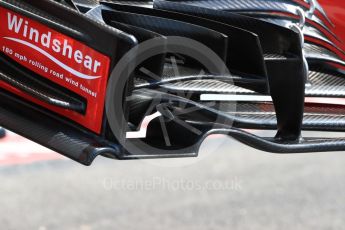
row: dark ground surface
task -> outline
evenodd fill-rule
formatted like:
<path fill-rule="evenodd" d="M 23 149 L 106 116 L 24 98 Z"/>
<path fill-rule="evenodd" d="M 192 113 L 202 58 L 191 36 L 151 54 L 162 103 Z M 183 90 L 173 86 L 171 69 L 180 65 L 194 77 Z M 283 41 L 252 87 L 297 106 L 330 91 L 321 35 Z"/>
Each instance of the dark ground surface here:
<path fill-rule="evenodd" d="M 66 229 L 95 230 L 104 229 L 145 229 L 149 230 L 176 229 L 229 229 L 252 230 L 289 229 L 297 230 L 314 229 L 345 229 L 345 153 L 324 153 L 282 156 L 273 155 L 257 151 L 228 139 L 212 138 L 202 146 L 202 159 L 183 160 L 188 165 L 180 166 L 181 161 L 115 161 L 98 158 L 92 167 L 85 167 L 68 160 L 44 161 L 26 165 L 0 166 L 0 179 L 1 183 L 0 196 L 0 229 Z"/>

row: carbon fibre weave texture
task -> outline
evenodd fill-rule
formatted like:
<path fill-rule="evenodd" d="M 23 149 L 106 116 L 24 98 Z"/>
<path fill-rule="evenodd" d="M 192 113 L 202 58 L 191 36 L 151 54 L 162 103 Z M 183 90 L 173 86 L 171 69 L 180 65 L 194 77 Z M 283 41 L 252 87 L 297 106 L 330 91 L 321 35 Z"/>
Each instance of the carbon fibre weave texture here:
<path fill-rule="evenodd" d="M 331 107 L 327 108 L 323 107 L 322 108 L 314 105 L 307 105 L 306 110 L 303 121 L 303 130 L 313 130 L 336 131 L 345 131 L 345 121 L 344 108 L 338 107 Z M 236 112 L 231 112 L 236 115 L 237 120 L 236 124 L 240 127 L 249 128 L 247 127 L 258 128 L 265 128 L 276 129 L 276 118 L 273 106 L 269 104 L 260 104 L 242 103 L 238 103 Z"/>
<path fill-rule="evenodd" d="M 309 71 L 309 83 L 306 88 L 306 96 L 313 96 L 336 97 L 345 97 L 345 78 L 343 74 L 337 73 L 330 73 L 318 71 Z M 236 94 L 256 94 L 255 92 L 250 90 L 235 86 L 231 83 L 226 82 L 217 80 L 200 80 L 182 81 L 183 80 L 173 83 L 169 83 L 161 86 L 162 88 L 167 89 L 174 91 L 199 92 L 198 93 L 213 93 Z M 194 74 L 196 73 L 192 70 L 187 71 L 186 69 L 185 76 L 190 74 Z M 168 79 L 175 75 L 171 72 L 163 79 Z"/>
<path fill-rule="evenodd" d="M 262 9 L 274 11 L 279 10 L 283 10 L 285 11 L 295 5 L 293 2 L 284 0 L 264 0 L 266 1 L 258 0 L 216 0 L 218 1 L 210 0 L 187 0 L 183 1 L 175 0 L 175 2 L 180 2 L 185 4 L 189 4 L 193 5 L 200 6 L 212 9 L 221 10 L 230 10 L 234 11 L 239 10 L 249 10 L 247 9 L 256 10 L 264 10 Z"/>
<path fill-rule="evenodd" d="M 304 44 L 304 48 L 307 59 L 310 59 L 322 61 L 331 62 L 345 66 L 345 61 L 344 61 L 337 55 L 331 51 L 325 48 L 318 45 L 313 44 L 309 43 Z"/>
<path fill-rule="evenodd" d="M 76 4 L 85 5 L 91 6 L 95 6 L 99 5 L 99 2 L 101 1 L 97 0 L 74 0 L 72 1 Z"/>

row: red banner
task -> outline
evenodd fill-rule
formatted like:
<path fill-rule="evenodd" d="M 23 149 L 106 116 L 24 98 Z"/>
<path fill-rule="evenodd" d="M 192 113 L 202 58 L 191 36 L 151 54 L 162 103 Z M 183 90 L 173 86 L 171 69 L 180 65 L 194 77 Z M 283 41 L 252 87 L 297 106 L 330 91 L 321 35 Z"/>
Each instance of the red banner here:
<path fill-rule="evenodd" d="M 43 77 L 48 79 L 65 88 L 78 94 L 87 100 L 87 109 L 84 115 L 71 111 L 53 106 L 40 101 L 0 81 L 0 87 L 4 88 L 14 93 L 70 119 L 95 132 L 100 134 L 101 129 L 104 107 L 105 96 L 110 64 L 110 58 L 102 54 L 74 39 L 48 27 L 36 21 L 4 8 L 0 7 L 0 51 L 18 63 Z"/>

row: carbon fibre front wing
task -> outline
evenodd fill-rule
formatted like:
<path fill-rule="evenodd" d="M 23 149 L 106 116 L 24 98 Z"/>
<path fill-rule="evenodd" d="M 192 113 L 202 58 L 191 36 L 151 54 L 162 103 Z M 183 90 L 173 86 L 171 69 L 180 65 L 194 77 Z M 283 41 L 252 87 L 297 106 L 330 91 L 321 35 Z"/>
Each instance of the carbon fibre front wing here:
<path fill-rule="evenodd" d="M 309 6 L 296 1 L 251 1 L 250 6 L 245 0 L 227 1 L 193 1 L 88 1 L 84 0 L 55 2 L 46 0 L 41 4 L 2 0 L 1 6 L 26 15 L 36 14 L 42 19 L 40 23 L 64 33 L 111 58 L 110 70 L 115 70 L 127 52 L 153 39 L 169 43 L 169 36 L 178 36 L 197 41 L 216 54 L 228 70 L 224 72 L 205 68 L 195 57 L 171 52 L 169 45 L 159 47 L 159 55 L 154 55 L 135 67 L 124 85 L 118 84 L 112 73 L 108 75 L 108 89 L 105 101 L 98 102 L 105 110 L 100 122 L 100 131 L 93 129 L 92 119 L 87 121 L 88 125 L 55 111 L 54 106 L 74 114 L 88 114 L 92 102 L 77 91 L 73 92 L 52 81 L 42 78 L 39 73 L 19 64 L 6 53 L 0 53 L 4 64 L 0 68 L 0 80 L 14 90 L 4 87 L 0 88 L 0 125 L 88 166 L 99 155 L 116 159 L 134 159 L 184 157 L 196 157 L 203 139 L 212 134 L 223 134 L 228 135 L 245 144 L 264 151 L 278 153 L 293 153 L 339 151 L 345 151 L 345 138 L 310 138 L 301 136 L 302 130 L 329 131 L 345 131 L 344 103 L 345 89 L 344 71 L 345 61 L 342 44 L 327 16 L 318 4 L 315 15 L 307 15 L 303 31 L 293 27 L 301 23 L 300 12 L 311 10 Z M 247 130 L 250 129 L 277 130 L 276 137 L 258 137 Z M 107 109 L 108 101 L 115 108 L 120 127 L 115 131 Z M 142 54 L 138 53 L 131 62 L 135 63 Z M 67 26 L 77 30 L 68 31 Z M 96 37 L 94 29 L 100 32 Z M 71 18 L 79 19 L 72 22 Z"/>

